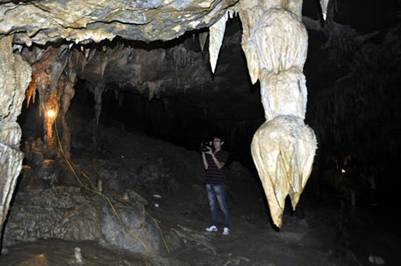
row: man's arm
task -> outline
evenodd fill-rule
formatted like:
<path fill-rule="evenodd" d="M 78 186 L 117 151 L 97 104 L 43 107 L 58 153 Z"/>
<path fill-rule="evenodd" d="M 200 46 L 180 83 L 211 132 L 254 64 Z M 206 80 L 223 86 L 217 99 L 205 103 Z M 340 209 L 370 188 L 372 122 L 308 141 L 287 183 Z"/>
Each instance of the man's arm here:
<path fill-rule="evenodd" d="M 218 168 L 219 169 L 223 168 L 225 164 L 225 162 L 221 162 L 216 158 L 215 154 L 211 153 L 212 158 L 214 162 Z"/>
<path fill-rule="evenodd" d="M 207 171 L 208 168 L 208 165 L 205 154 L 206 153 L 202 152 L 202 159 L 204 166 L 204 167 Z"/>

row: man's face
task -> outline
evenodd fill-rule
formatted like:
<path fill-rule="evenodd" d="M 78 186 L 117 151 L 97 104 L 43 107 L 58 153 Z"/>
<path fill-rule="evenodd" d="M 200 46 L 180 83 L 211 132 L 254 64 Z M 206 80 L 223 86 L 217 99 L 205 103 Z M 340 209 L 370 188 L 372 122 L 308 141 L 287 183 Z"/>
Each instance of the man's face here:
<path fill-rule="evenodd" d="M 220 140 L 222 139 L 215 137 L 213 140 L 213 145 L 214 149 L 220 149 L 224 142 Z"/>

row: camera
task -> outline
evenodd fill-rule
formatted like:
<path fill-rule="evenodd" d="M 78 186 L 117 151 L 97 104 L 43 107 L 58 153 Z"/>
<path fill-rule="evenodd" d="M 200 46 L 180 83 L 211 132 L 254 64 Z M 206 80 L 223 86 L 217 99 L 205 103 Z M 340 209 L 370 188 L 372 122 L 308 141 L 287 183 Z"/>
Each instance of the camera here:
<path fill-rule="evenodd" d="M 208 142 L 202 142 L 200 146 L 200 151 L 203 152 L 208 152 L 208 151 L 213 149 L 212 145 Z"/>

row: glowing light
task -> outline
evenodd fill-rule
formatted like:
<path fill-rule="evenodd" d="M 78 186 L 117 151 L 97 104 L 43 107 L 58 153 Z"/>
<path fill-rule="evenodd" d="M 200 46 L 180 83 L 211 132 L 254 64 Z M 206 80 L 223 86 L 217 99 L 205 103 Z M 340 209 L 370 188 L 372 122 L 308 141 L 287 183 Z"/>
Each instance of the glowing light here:
<path fill-rule="evenodd" d="M 55 110 L 50 109 L 50 110 L 47 111 L 46 114 L 49 118 L 55 118 L 57 114 Z"/>
<path fill-rule="evenodd" d="M 341 173 L 343 174 L 347 172 L 346 171 L 345 169 L 341 169 Z"/>

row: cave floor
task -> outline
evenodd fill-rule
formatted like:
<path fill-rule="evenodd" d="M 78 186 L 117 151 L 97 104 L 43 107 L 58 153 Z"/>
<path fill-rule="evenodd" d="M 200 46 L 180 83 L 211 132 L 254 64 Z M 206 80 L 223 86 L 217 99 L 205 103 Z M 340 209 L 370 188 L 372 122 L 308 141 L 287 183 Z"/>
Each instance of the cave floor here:
<path fill-rule="evenodd" d="M 31 243 L 17 245 L 9 248 L 6 255 L 1 258 L 0 265 L 32 265 L 36 266 L 49 265 L 74 265 L 74 248 L 78 246 L 81 248 L 85 265 L 149 265 L 149 260 L 151 265 L 293 265 L 355 265 L 352 257 L 344 258 L 345 250 L 340 247 L 336 233 L 338 228 L 333 224 L 332 213 L 326 211 L 319 213 L 320 218 L 315 215 L 302 219 L 290 214 L 286 215 L 284 228 L 279 232 L 272 228 L 268 219 L 259 214 L 257 208 L 251 207 L 231 205 L 231 232 L 229 236 L 222 236 L 220 232 L 216 233 L 208 233 L 203 231 L 208 224 L 209 215 L 207 206 L 195 207 L 191 202 L 179 200 L 172 195 L 157 201 L 161 204 L 158 208 L 154 207 L 150 210 L 151 215 L 160 221 L 163 232 L 176 231 L 184 244 L 178 247 L 168 247 L 175 250 L 165 256 L 162 260 L 158 259 L 148 260 L 111 251 L 101 247 L 93 242 L 76 242 L 57 240 L 43 240 Z"/>
<path fill-rule="evenodd" d="M 2 256 L 0 260 L 0 265 L 36 266 L 55 265 L 59 266 L 78 265 L 74 261 L 74 248 L 78 246 L 81 248 L 85 265 L 173 265 L 301 265 L 375 265 L 368 262 L 368 257 L 356 257 L 349 247 L 350 242 L 344 241 L 344 235 L 339 235 L 339 229 L 333 222 L 333 210 L 329 211 L 321 209 L 319 215 L 313 214 L 302 219 L 292 216 L 287 216 L 285 226 L 280 232 L 276 231 L 267 223 L 252 214 L 251 210 L 247 213 L 236 212 L 232 207 L 232 230 L 230 236 L 223 236 L 219 233 L 207 233 L 202 231 L 208 219 L 207 210 L 201 209 L 195 212 L 179 211 L 174 211 L 168 208 L 180 209 L 180 205 L 173 205 L 166 201 L 163 205 L 152 211 L 153 216 L 159 218 L 164 232 L 171 230 L 181 231 L 186 245 L 179 248 L 162 258 L 150 259 L 117 252 L 106 249 L 93 242 L 77 242 L 58 240 L 44 240 L 13 246 L 7 250 L 7 254 Z M 385 265 L 400 265 L 397 256 L 397 250 L 400 246 L 394 246 L 399 240 L 384 238 L 378 231 L 368 234 L 363 227 L 350 238 L 359 235 L 359 239 L 350 240 L 355 245 L 357 250 L 366 249 L 364 255 L 368 252 L 375 252 L 386 258 L 386 254 L 393 254 L 389 261 L 388 255 Z"/>
<path fill-rule="evenodd" d="M 386 265 L 401 265 L 397 259 L 397 248 L 401 242 L 399 233 L 389 238 L 388 232 L 377 230 L 377 224 L 366 222 L 370 218 L 361 214 L 350 214 L 349 210 L 342 208 L 330 201 L 318 202 L 304 194 L 301 203 L 301 213 L 292 213 L 288 205 L 284 217 L 283 229 L 277 230 L 271 225 L 264 197 L 255 180 L 235 179 L 228 182 L 227 190 L 230 213 L 231 232 L 229 236 L 222 236 L 221 232 L 208 233 L 203 230 L 209 225 L 209 210 L 206 197 L 205 189 L 202 185 L 188 182 L 179 186 L 178 190 L 155 197 L 145 191 L 138 191 L 148 202 L 147 212 L 159 221 L 165 239 L 174 234 L 177 239 L 168 239 L 164 242 L 169 252 L 158 258 L 150 258 L 138 257 L 106 249 L 93 242 L 73 242 L 58 240 L 42 240 L 31 243 L 19 244 L 8 248 L 0 259 L 0 265 L 77 265 L 74 261 L 74 248 L 78 246 L 82 249 L 84 265 L 268 265 L 273 266 L 300 265 L 369 265 L 368 256 L 372 254 L 387 258 Z M 124 154 L 126 160 L 130 158 L 130 134 L 125 134 L 119 145 L 113 144 L 113 148 L 118 150 L 110 152 L 108 160 L 115 154 Z M 358 219 L 349 219 L 357 215 Z M 88 153 L 82 156 L 93 156 Z M 355 230 L 350 234 L 353 225 Z M 115 160 L 121 160 L 117 155 Z"/>

